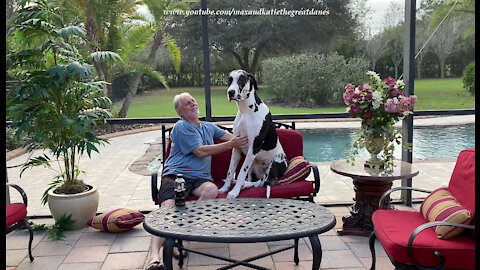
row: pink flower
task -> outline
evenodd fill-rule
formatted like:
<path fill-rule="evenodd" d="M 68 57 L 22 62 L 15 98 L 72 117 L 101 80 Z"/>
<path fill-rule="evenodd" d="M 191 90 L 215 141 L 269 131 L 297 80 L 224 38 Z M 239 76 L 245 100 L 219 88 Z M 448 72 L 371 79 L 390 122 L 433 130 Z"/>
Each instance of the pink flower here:
<path fill-rule="evenodd" d="M 348 83 L 345 87 L 345 92 L 343 94 L 343 98 L 346 105 L 349 106 L 351 101 L 352 101 L 353 95 L 354 95 L 355 87 L 353 84 Z"/>
<path fill-rule="evenodd" d="M 385 84 L 389 86 L 391 88 L 393 88 L 396 84 L 396 80 L 390 76 L 389 77 L 384 79 Z"/>
<path fill-rule="evenodd" d="M 354 114 L 359 114 L 361 111 L 361 105 L 359 103 L 355 103 L 350 107 L 349 114 L 353 115 Z"/>
<path fill-rule="evenodd" d="M 370 119 L 371 118 L 373 114 L 372 111 L 367 110 L 366 112 L 365 110 L 363 117 L 366 119 Z"/>
<path fill-rule="evenodd" d="M 399 109 L 400 102 L 398 98 L 396 97 L 392 98 L 390 98 L 386 100 L 385 105 L 385 111 L 391 113 L 400 113 L 400 107 Z"/>
<path fill-rule="evenodd" d="M 364 84 L 362 88 L 363 88 L 364 91 L 371 92 L 371 88 L 370 88 L 369 84 Z"/>

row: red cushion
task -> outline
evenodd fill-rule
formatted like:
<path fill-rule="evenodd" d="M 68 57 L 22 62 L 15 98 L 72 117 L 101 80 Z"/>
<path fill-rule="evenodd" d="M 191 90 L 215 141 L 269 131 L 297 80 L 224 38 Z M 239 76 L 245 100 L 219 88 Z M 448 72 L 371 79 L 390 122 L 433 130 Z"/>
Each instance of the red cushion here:
<path fill-rule="evenodd" d="M 22 203 L 14 203 L 10 204 L 6 204 L 6 227 L 7 229 L 12 225 L 26 218 L 27 214 L 27 210 L 24 204 Z"/>
<path fill-rule="evenodd" d="M 102 214 L 100 214 L 87 221 L 87 225 L 96 229 L 106 232 L 123 232 L 127 231 L 131 229 L 135 226 L 143 222 L 145 217 L 142 213 L 135 210 L 130 209 L 126 208 L 118 208 Z"/>
<path fill-rule="evenodd" d="M 433 227 L 423 230 L 415 239 L 413 251 L 416 261 L 422 265 L 431 267 L 437 265 L 440 260 L 432 255 L 434 251 L 439 251 L 445 258 L 445 268 L 475 269 L 475 240 L 469 234 L 463 233 L 452 239 L 442 240 L 438 239 Z M 372 219 L 377 237 L 388 254 L 395 261 L 406 264 L 412 264 L 407 251 L 408 239 L 415 228 L 426 222 L 420 212 L 412 211 L 388 210 L 378 210 L 373 214 Z"/>
<path fill-rule="evenodd" d="M 457 161 L 450 180 L 448 188 L 451 194 L 457 199 L 460 204 L 471 211 L 474 216 L 475 212 L 475 148 L 472 148 L 461 151 L 457 159 Z"/>
<path fill-rule="evenodd" d="M 287 129 L 283 129 L 277 128 L 276 130 L 279 137 L 279 140 L 286 155 L 288 160 L 290 160 L 295 157 L 298 156 L 302 156 L 303 154 L 303 138 L 300 132 L 299 132 L 295 130 Z"/>
<path fill-rule="evenodd" d="M 272 186 L 270 193 L 270 198 L 290 198 L 308 195 L 312 194 L 314 189 L 312 181 L 304 180 L 300 181 L 297 181 L 293 183 L 279 186 Z M 238 197 L 236 198 L 266 198 L 266 187 L 251 187 L 253 188 L 242 189 Z M 215 181 L 215 183 L 219 188 L 223 186 L 223 181 L 219 180 Z M 196 200 L 199 198 L 192 195 L 187 198 L 186 201 Z M 223 194 L 219 194 L 216 198 L 226 198 L 228 192 Z M 230 187 L 233 188 L 233 185 Z"/>

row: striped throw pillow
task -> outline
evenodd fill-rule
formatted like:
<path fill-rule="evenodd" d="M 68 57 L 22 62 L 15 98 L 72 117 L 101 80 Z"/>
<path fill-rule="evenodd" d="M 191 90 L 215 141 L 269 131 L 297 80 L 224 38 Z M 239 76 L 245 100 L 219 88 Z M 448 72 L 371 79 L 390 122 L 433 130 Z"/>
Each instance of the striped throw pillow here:
<path fill-rule="evenodd" d="M 87 225 L 96 229 L 106 232 L 122 232 L 127 231 L 131 229 L 135 226 L 144 221 L 144 215 L 138 211 L 124 208 L 119 208 L 114 210 L 113 210 L 106 213 L 100 214 L 91 219 L 87 223 Z"/>
<path fill-rule="evenodd" d="M 293 158 L 289 161 L 289 164 L 285 173 L 277 182 L 277 185 L 287 184 L 295 182 L 295 181 L 304 180 L 310 173 L 312 165 L 302 156 L 298 156 Z"/>
<path fill-rule="evenodd" d="M 453 195 L 449 192 L 447 187 L 441 187 L 441 188 L 434 190 L 424 201 L 421 205 L 420 211 L 424 217 L 428 222 L 437 221 L 441 221 L 465 224 L 470 224 L 472 217 L 472 213 L 467 209 L 460 205 Z M 435 231 L 439 239 L 446 239 L 451 238 L 461 233 L 464 229 L 459 227 L 449 226 L 436 226 Z"/>

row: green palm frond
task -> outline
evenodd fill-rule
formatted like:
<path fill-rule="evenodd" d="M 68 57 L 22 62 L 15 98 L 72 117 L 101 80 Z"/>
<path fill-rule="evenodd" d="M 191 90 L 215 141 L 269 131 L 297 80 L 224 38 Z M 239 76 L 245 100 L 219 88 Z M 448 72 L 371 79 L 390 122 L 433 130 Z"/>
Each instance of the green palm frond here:
<path fill-rule="evenodd" d="M 85 63 L 81 64 L 76 61 L 72 61 L 74 62 L 69 63 L 67 67 L 66 66 L 67 75 L 71 77 L 71 78 L 75 78 L 76 80 L 83 81 L 87 78 L 91 76 L 92 76 L 93 72 L 92 66 L 88 64 Z"/>
<path fill-rule="evenodd" d="M 180 50 L 177 45 L 176 42 L 170 35 L 166 34 L 163 39 L 166 46 L 171 60 L 177 74 L 180 73 L 181 59 L 181 54 Z"/>
<path fill-rule="evenodd" d="M 125 34 L 124 45 L 123 49 L 121 53 L 122 58 L 128 58 L 130 59 L 134 57 L 136 53 L 144 49 L 147 44 L 151 41 L 154 34 L 156 30 L 156 26 L 152 22 L 147 24 L 131 27 Z"/>
<path fill-rule="evenodd" d="M 157 80 L 165 86 L 167 90 L 171 90 L 170 89 L 164 76 L 160 73 L 154 70 L 150 67 L 146 65 L 135 63 L 134 65 L 130 67 L 133 72 L 141 72 L 147 74 L 151 76 Z"/>
<path fill-rule="evenodd" d="M 90 54 L 91 59 L 95 62 L 113 62 L 122 61 L 122 59 L 119 54 L 109 51 L 98 51 Z"/>
<path fill-rule="evenodd" d="M 86 31 L 82 28 L 78 26 L 68 26 L 55 31 L 59 34 L 58 35 L 64 38 L 69 38 L 67 37 L 75 36 L 79 37 L 83 39 L 86 39 Z"/>

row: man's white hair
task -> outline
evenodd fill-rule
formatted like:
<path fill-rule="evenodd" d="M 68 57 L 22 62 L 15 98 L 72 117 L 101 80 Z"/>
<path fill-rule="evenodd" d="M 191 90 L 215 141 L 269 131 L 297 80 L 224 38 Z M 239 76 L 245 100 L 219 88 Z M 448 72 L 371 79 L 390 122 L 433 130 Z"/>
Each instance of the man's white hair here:
<path fill-rule="evenodd" d="M 176 110 L 177 114 L 179 114 L 179 110 L 183 104 L 182 103 L 183 98 L 188 96 L 192 96 L 187 92 L 183 92 L 175 96 L 173 101 L 175 110 Z"/>

